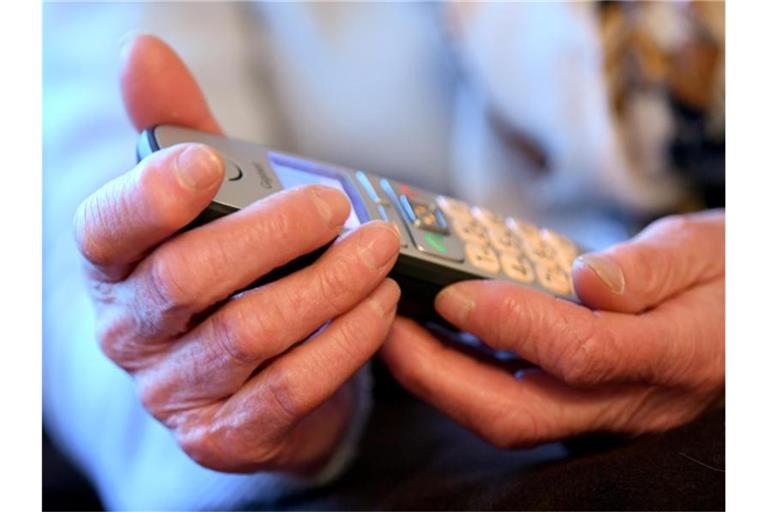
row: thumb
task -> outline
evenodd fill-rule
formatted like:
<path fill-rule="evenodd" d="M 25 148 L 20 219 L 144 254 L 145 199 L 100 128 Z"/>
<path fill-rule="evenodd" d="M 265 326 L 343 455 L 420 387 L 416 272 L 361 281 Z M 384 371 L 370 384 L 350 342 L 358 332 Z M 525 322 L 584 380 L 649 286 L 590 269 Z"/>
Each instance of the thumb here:
<path fill-rule="evenodd" d="M 135 128 L 140 131 L 158 124 L 167 124 L 178 125 L 213 133 L 221 133 L 221 129 L 209 109 L 202 92 L 187 67 L 174 51 L 164 41 L 152 35 L 139 33 L 126 36 L 121 51 L 121 65 L 120 82 L 123 101 L 128 114 Z"/>
<path fill-rule="evenodd" d="M 581 256 L 574 261 L 573 268 L 574 287 L 578 296 L 585 305 L 594 309 L 631 313 L 637 313 L 653 307 L 670 297 L 696 284 L 723 275 L 725 271 L 725 217 L 723 209 L 693 214 L 668 217 L 655 222 L 634 238 L 600 253 L 590 253 Z"/>

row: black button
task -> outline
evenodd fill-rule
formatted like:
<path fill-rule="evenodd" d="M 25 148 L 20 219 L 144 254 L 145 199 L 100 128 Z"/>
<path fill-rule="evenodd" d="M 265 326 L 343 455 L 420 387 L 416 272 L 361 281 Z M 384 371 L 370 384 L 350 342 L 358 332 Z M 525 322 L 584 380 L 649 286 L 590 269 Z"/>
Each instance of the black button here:
<path fill-rule="evenodd" d="M 225 159 L 225 176 L 228 181 L 235 181 L 239 180 L 243 177 L 243 173 L 240 167 L 229 159 Z"/>

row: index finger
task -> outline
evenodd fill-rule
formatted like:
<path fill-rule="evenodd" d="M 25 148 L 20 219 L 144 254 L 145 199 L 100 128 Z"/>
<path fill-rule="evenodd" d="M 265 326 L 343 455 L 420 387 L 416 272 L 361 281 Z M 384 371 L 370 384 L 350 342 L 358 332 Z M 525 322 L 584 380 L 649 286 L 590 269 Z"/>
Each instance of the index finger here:
<path fill-rule="evenodd" d="M 224 164 L 216 152 L 201 144 L 180 144 L 152 154 L 129 172 L 111 181 L 88 197 L 78 208 L 74 217 L 75 237 L 82 254 L 94 267 L 99 279 L 111 281 L 121 279 L 135 262 L 139 260 L 149 249 L 189 223 L 208 205 L 215 195 L 224 176 Z"/>

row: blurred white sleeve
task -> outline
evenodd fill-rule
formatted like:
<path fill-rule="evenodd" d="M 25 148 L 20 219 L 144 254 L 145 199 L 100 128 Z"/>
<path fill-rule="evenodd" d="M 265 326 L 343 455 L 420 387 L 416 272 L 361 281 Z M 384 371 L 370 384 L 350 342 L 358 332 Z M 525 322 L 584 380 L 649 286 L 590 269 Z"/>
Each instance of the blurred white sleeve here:
<path fill-rule="evenodd" d="M 268 114 L 269 103 L 257 77 L 258 62 L 254 62 L 253 43 L 245 10 L 237 4 L 45 4 L 44 9 L 44 242 L 43 295 L 44 383 L 44 423 L 53 440 L 91 477 L 108 509 L 191 509 L 236 508 L 249 501 L 267 502 L 283 494 L 333 478 L 349 462 L 365 421 L 370 401 L 369 386 L 361 385 L 360 410 L 334 460 L 314 481 L 302 481 L 278 474 L 229 475 L 204 469 L 183 454 L 170 433 L 143 410 L 134 392 L 131 378 L 101 354 L 94 336 L 93 313 L 82 276 L 70 225 L 77 204 L 100 185 L 134 166 L 136 136 L 123 110 L 118 89 L 119 39 L 125 32 L 138 28 L 161 35 L 179 50 L 199 79 L 222 125 L 235 135 L 272 143 L 278 138 L 279 125 Z M 357 377 L 366 380 L 365 371 Z"/>

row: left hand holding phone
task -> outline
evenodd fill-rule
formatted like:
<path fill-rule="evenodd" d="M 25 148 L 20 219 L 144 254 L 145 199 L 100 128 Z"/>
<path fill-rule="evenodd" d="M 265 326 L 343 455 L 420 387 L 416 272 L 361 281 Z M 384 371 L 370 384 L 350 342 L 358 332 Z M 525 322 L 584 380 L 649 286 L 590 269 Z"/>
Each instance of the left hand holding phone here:
<path fill-rule="evenodd" d="M 279 470 L 302 474 L 317 472 L 330 459 L 356 412 L 355 374 L 381 346 L 393 320 L 400 290 L 387 275 L 399 254 L 398 232 L 383 222 L 371 222 L 338 239 L 316 263 L 263 287 L 235 294 L 271 270 L 334 240 L 339 234 L 351 208 L 343 193 L 327 187 L 311 186 L 284 191 L 209 224 L 180 233 L 211 201 L 225 177 L 222 158 L 203 144 L 182 144 L 154 153 L 130 171 L 103 186 L 80 205 L 75 217 L 75 229 L 96 309 L 99 343 L 107 356 L 132 375 L 144 407 L 173 432 L 182 449 L 204 467 L 231 472 Z M 156 36 L 136 35 L 123 45 L 121 85 L 125 106 L 137 131 L 158 124 L 173 124 L 221 134 L 192 75 L 173 51 Z M 299 343 L 311 335 L 310 343 Z"/>

